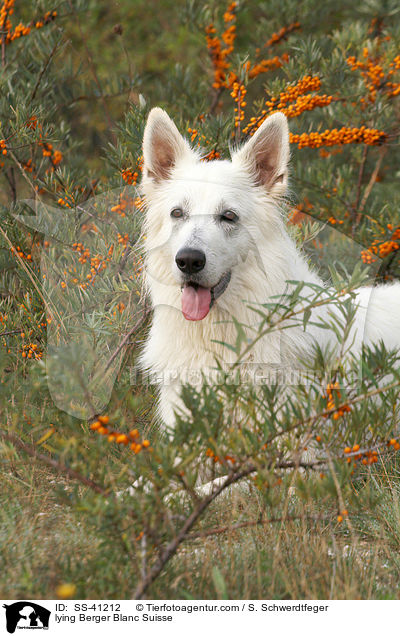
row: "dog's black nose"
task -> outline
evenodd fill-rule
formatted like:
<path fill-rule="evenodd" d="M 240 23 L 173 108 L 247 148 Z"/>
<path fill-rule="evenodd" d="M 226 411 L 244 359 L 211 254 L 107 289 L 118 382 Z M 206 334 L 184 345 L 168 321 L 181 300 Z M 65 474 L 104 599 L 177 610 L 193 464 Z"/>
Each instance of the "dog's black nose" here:
<path fill-rule="evenodd" d="M 201 251 L 196 249 L 188 248 L 181 248 L 176 255 L 175 260 L 178 267 L 183 273 L 188 274 L 192 274 L 196 273 L 200 271 L 204 268 L 206 262 L 206 258 L 205 254 Z"/>

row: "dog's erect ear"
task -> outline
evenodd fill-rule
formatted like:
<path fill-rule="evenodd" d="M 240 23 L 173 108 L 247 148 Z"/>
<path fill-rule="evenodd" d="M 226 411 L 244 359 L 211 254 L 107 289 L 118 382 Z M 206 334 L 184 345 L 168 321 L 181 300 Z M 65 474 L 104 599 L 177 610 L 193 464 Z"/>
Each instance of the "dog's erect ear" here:
<path fill-rule="evenodd" d="M 143 143 L 143 175 L 145 179 L 149 178 L 157 182 L 167 178 L 178 160 L 191 154 L 190 146 L 183 138 L 180 134 L 177 128 L 165 111 L 158 107 L 152 109 L 149 114 L 144 132 Z"/>
<path fill-rule="evenodd" d="M 289 134 L 287 120 L 283 113 L 275 113 L 266 119 L 249 141 L 231 157 L 233 163 L 239 162 L 249 170 L 258 186 L 263 185 L 271 195 L 278 196 L 286 191 L 289 154 Z"/>

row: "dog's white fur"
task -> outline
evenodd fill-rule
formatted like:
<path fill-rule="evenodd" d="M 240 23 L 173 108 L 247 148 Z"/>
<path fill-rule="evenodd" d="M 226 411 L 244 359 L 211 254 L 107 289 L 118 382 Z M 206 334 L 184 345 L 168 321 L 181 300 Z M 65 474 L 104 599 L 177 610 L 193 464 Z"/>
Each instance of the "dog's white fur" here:
<path fill-rule="evenodd" d="M 164 111 L 155 107 L 149 114 L 143 141 L 144 166 L 142 186 L 146 207 L 145 237 L 146 253 L 146 282 L 154 310 L 153 320 L 141 361 L 142 367 L 160 375 L 160 416 L 167 425 L 174 424 L 174 408 L 179 407 L 179 393 L 182 382 L 191 381 L 189 370 L 204 372 L 215 367 L 216 357 L 227 364 L 235 361 L 235 354 L 217 342 L 234 342 L 237 333 L 231 317 L 248 326 L 255 325 L 257 316 L 249 306 L 267 302 L 285 292 L 288 280 L 300 280 L 322 286 L 322 281 L 310 268 L 286 231 L 284 219 L 278 202 L 287 189 L 289 150 L 288 126 L 285 116 L 279 113 L 270 116 L 243 147 L 233 152 L 230 160 L 200 161 L 200 151 L 193 150 Z M 362 342 L 373 343 L 382 340 L 388 348 L 400 347 L 400 283 L 372 288 L 360 288 L 358 292 L 359 307 L 352 335 L 354 352 L 359 350 Z M 231 279 L 224 293 L 217 299 L 206 317 L 197 321 L 186 320 L 181 309 L 181 288 L 184 278 L 175 261 L 176 254 L 183 246 L 203 250 L 207 261 L 199 280 L 201 286 L 213 288 L 227 271 L 231 272 Z M 334 334 L 309 325 L 305 333 L 301 326 L 265 336 L 253 348 L 247 361 L 261 363 L 278 363 L 286 367 L 307 356 L 316 340 L 322 346 L 334 340 Z M 233 224 L 220 222 L 220 214 L 226 210 L 233 210 L 239 219 Z M 184 218 L 171 218 L 171 211 L 177 208 L 183 210 Z"/>

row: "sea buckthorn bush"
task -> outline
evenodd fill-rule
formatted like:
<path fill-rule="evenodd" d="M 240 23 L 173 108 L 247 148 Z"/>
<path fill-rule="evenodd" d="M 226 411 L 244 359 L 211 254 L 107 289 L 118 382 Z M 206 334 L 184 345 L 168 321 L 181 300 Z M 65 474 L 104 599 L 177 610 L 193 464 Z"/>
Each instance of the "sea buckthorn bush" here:
<path fill-rule="evenodd" d="M 141 144 L 147 113 L 156 104 L 165 108 L 194 147 L 202 147 L 204 161 L 229 157 L 229 150 L 249 138 L 269 115 L 280 110 L 289 118 L 291 147 L 290 190 L 284 203 L 288 229 L 331 284 L 328 297 L 295 281 L 290 296 L 263 306 L 254 340 L 290 319 L 306 326 L 312 306 L 341 300 L 365 282 L 388 283 L 399 278 L 400 227 L 399 188 L 400 9 L 394 1 L 361 3 L 278 0 L 267 2 L 158 3 L 158 20 L 143 0 L 106 5 L 93 0 L 41 1 L 0 0 L 0 453 L 5 497 L 1 504 L 6 549 L 0 551 L 5 579 L 0 579 L 0 597 L 209 597 L 340 598 L 393 597 L 398 586 L 397 565 L 386 557 L 400 548 L 398 515 L 399 387 L 398 356 L 378 345 L 344 364 L 341 356 L 318 351 L 303 381 L 288 384 L 284 401 L 279 383 L 253 385 L 242 381 L 238 368 L 199 391 L 187 385 L 182 392 L 188 415 L 178 414 L 175 431 L 161 430 L 155 420 L 156 385 L 138 374 L 135 364 L 152 312 L 142 290 L 143 202 L 139 190 L 142 168 Z M 344 300 L 341 319 L 325 326 L 345 335 L 355 315 L 349 302 Z M 239 360 L 252 347 L 238 324 L 235 348 Z M 206 476 L 219 478 L 212 492 L 196 492 L 197 483 Z"/>

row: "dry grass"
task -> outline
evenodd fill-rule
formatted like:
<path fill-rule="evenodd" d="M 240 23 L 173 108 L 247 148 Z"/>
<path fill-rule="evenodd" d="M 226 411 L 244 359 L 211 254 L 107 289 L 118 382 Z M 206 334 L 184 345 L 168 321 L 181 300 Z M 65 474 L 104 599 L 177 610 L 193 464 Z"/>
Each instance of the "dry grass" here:
<path fill-rule="evenodd" d="M 322 504 L 305 503 L 292 494 L 288 503 L 283 492 L 281 502 L 272 509 L 265 508 L 262 524 L 230 530 L 225 528 L 239 524 L 256 524 L 262 509 L 262 502 L 258 492 L 237 491 L 216 501 L 162 573 L 149 590 L 148 596 L 154 598 L 209 598 L 342 599 L 397 598 L 400 574 L 399 546 L 400 532 L 398 498 L 398 476 L 394 466 L 391 476 L 386 466 L 374 475 L 375 487 L 381 489 L 380 504 L 374 514 L 360 513 L 352 518 L 354 533 L 353 539 L 346 526 L 336 524 L 332 510 Z M 13 469 L 4 474 L 0 506 L 1 565 L 0 596 L 4 598 L 54 598 L 56 586 L 63 582 L 74 582 L 77 587 L 76 596 L 82 598 L 129 598 L 135 585 L 138 569 L 122 548 L 117 531 L 115 542 L 97 532 L 97 521 L 85 513 L 86 488 L 79 487 L 80 506 L 70 507 L 68 497 L 76 485 L 56 477 L 46 469 L 22 461 L 14 462 Z M 200 537 L 212 529 L 219 529 L 218 533 Z"/>

